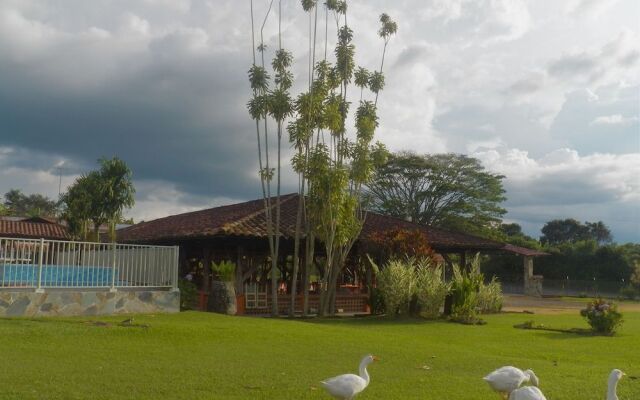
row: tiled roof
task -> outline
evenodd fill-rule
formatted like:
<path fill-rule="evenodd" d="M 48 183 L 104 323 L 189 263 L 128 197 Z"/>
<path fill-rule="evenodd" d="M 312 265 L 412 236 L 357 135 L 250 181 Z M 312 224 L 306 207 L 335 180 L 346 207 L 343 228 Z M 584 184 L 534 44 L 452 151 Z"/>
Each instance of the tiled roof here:
<path fill-rule="evenodd" d="M 394 229 L 419 230 L 425 234 L 431 247 L 439 251 L 446 250 L 454 251 L 459 250 L 497 250 L 504 246 L 503 243 L 463 233 L 436 228 L 413 222 L 371 212 L 368 211 L 360 238 L 365 239 L 375 232 L 381 232 Z"/>
<path fill-rule="evenodd" d="M 538 256 L 546 256 L 551 254 L 544 252 L 537 250 L 527 248 L 513 245 L 507 244 L 503 246 L 502 250 L 520 255 L 527 256 L 537 257 Z"/>
<path fill-rule="evenodd" d="M 263 199 L 176 215 L 134 225 L 117 232 L 119 242 L 147 242 L 221 236 L 250 237 L 267 237 Z M 360 238 L 365 241 L 373 233 L 398 228 L 413 230 L 418 229 L 424 232 L 429 239 L 429 243 L 435 250 L 500 250 L 505 244 L 467 234 L 439 229 L 371 212 L 368 211 Z M 294 236 L 296 216 L 299 198 L 297 194 L 290 194 L 281 197 L 281 226 L 282 236 L 290 238 Z"/>
<path fill-rule="evenodd" d="M 14 221 L 0 220 L 0 237 L 21 238 L 33 238 L 38 239 L 42 238 L 46 239 L 61 240 L 69 239 L 70 237 L 65 227 L 55 223 L 46 223 L 22 221 Z"/>
<path fill-rule="evenodd" d="M 127 242 L 134 242 L 139 241 L 144 242 L 161 240 L 182 239 L 217 236 L 243 236 L 266 237 L 266 228 L 264 212 L 264 203 L 262 199 L 252 201 L 213 208 L 171 216 L 137 224 L 117 231 L 118 241 Z M 292 225 L 289 221 L 293 210 L 293 224 L 295 224 L 295 208 L 297 204 L 297 194 L 281 196 L 281 217 L 283 226 Z M 282 229 L 284 237 L 293 235 L 293 230 Z"/>

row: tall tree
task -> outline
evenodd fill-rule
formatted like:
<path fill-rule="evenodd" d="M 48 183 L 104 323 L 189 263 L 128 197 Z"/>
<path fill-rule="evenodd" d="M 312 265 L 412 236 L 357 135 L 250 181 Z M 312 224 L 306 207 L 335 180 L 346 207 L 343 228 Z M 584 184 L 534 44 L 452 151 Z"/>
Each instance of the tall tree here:
<path fill-rule="evenodd" d="M 274 0 L 271 0 L 260 29 L 260 39 L 259 46 L 255 47 L 255 38 L 253 1 L 250 2 L 251 7 L 253 63 L 249 71 L 249 79 L 253 95 L 247 106 L 250 114 L 256 125 L 256 131 L 259 169 L 266 221 L 271 263 L 271 276 L 272 316 L 278 315 L 277 299 L 280 228 L 281 150 L 282 138 L 285 119 L 292 114 L 292 104 L 289 93 L 293 80 L 293 76 L 289 69 L 293 58 L 291 53 L 282 48 L 281 20 L 282 16 L 281 0 L 278 1 L 278 46 L 271 64 L 274 73 L 273 88 L 270 88 L 270 77 L 267 71 L 265 61 L 265 54 L 267 47 L 264 41 L 264 29 L 273 6 Z M 269 130 L 269 117 L 276 123 L 276 129 L 275 138 L 277 145 L 276 168 L 271 167 L 269 145 L 273 135 Z M 275 176 L 275 203 L 272 194 L 272 187 Z M 257 60 L 257 53 L 261 55 Z"/>
<path fill-rule="evenodd" d="M 8 213 L 17 216 L 32 216 L 54 217 L 57 215 L 58 211 L 57 203 L 47 197 L 40 194 L 36 194 L 26 195 L 21 191 L 17 189 L 12 189 L 4 195 L 4 207 L 7 209 Z"/>
<path fill-rule="evenodd" d="M 294 169 L 298 174 L 301 203 L 297 216 L 294 262 L 294 272 L 291 276 L 293 287 L 298 273 L 300 239 L 304 225 L 306 240 L 305 253 L 305 282 L 309 272 L 308 268 L 312 260 L 314 237 L 322 241 L 327 255 L 322 271 L 321 300 L 320 314 L 333 313 L 337 277 L 343 266 L 346 256 L 361 228 L 364 214 L 360 206 L 362 185 L 369 180 L 374 161 L 384 152 L 381 145 L 371 146 L 378 121 L 376 110 L 377 97 L 384 85 L 382 70 L 384 63 L 384 53 L 391 37 L 398 27 L 385 13 L 380 17 L 381 27 L 379 34 L 384 40 L 383 60 L 373 79 L 359 75 L 356 83 L 363 93 L 365 88 L 375 95 L 375 101 L 363 99 L 362 93 L 355 117 L 355 134 L 349 135 L 346 125 L 350 103 L 347 94 L 355 69 L 353 34 L 347 22 L 347 1 L 327 0 L 324 4 L 324 55 L 316 62 L 316 43 L 318 4 L 315 0 L 302 0 L 303 9 L 309 13 L 310 23 L 308 78 L 308 91 L 301 93 L 293 104 L 294 118 L 288 125 L 289 138 L 296 151 L 292 161 Z M 265 199 L 269 198 L 269 185 L 277 171 L 269 167 L 267 116 L 272 118 L 279 128 L 289 112 L 280 113 L 281 119 L 269 109 L 275 104 L 287 105 L 289 81 L 282 87 L 283 77 L 292 78 L 287 71 L 279 70 L 274 62 L 276 90 L 269 90 L 269 77 L 264 64 L 265 45 L 261 35 L 266 21 L 265 17 L 260 34 L 260 45 L 253 47 L 262 55 L 259 61 L 254 50 L 254 61 L 249 73 L 253 97 L 248 105 L 249 111 L 256 124 L 261 182 Z M 337 36 L 334 64 L 328 59 L 329 26 L 330 15 L 335 23 Z M 275 229 L 270 244 L 272 262 L 276 262 L 278 233 Z M 277 212 L 275 222 L 270 222 L 271 205 L 266 200 L 267 226 L 278 226 Z M 272 263 L 272 272 L 275 274 L 276 265 Z M 253 2 L 251 2 L 251 12 L 253 22 Z M 271 275 L 274 286 L 276 276 Z M 267 15 L 273 6 L 271 1 Z M 281 34 L 278 38 L 280 51 Z M 281 111 L 289 111 L 285 106 Z"/>
<path fill-rule="evenodd" d="M 463 230 L 478 234 L 490 235 L 506 212 L 500 205 L 505 199 L 502 183 L 503 176 L 486 171 L 479 160 L 464 155 L 450 154 L 419 155 L 410 152 L 402 152 L 391 155 L 385 164 L 376 169 L 372 182 L 368 186 L 368 193 L 371 207 L 382 213 L 424 224 L 440 227 Z"/>
<path fill-rule="evenodd" d="M 354 58 L 353 32 L 347 23 L 347 1 L 326 1 L 325 14 L 332 14 L 337 29 L 337 42 L 334 52 L 336 61 L 333 65 L 325 59 L 315 64 L 315 79 L 311 99 L 305 103 L 304 97 L 300 98 L 302 106 L 297 109 L 298 113 L 297 125 L 302 128 L 292 130 L 304 138 L 313 134 L 313 144 L 304 158 L 294 159 L 294 167 L 298 172 L 303 167 L 308 180 L 307 214 L 313 233 L 323 242 L 325 254 L 320 291 L 320 315 L 333 314 L 335 310 L 337 280 L 343 269 L 346 258 L 363 225 L 365 214 L 362 205 L 362 187 L 369 181 L 374 165 L 387 152 L 381 144 L 372 144 L 378 121 L 376 105 L 378 95 L 384 85 L 382 70 L 377 72 L 378 79 L 366 82 L 366 87 L 375 97 L 375 101 L 360 99 L 355 114 L 355 135 L 349 135 L 346 123 L 350 104 L 347 93 L 354 74 L 355 65 Z M 381 27 L 378 33 L 384 42 L 385 49 L 391 37 L 397 31 L 397 25 L 385 13 L 380 16 Z M 359 77 L 358 84 L 365 90 L 365 81 Z"/>

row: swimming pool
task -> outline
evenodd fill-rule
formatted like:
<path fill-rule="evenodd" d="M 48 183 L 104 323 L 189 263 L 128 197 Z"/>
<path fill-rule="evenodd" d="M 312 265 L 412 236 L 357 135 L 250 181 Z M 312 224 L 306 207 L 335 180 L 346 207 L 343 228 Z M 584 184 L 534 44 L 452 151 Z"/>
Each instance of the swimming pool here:
<path fill-rule="evenodd" d="M 118 271 L 110 267 L 94 266 L 50 265 L 43 265 L 42 269 L 41 282 L 41 287 L 107 287 L 111 286 L 113 281 L 116 285 L 123 283 L 118 281 Z M 0 287 L 32 287 L 37 286 L 38 282 L 39 265 L 33 264 L 0 264 Z"/>

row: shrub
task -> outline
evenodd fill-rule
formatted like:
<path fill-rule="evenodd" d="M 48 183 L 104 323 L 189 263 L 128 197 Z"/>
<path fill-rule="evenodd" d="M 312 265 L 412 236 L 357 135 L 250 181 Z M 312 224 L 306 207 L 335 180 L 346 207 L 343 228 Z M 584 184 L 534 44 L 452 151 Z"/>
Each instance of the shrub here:
<path fill-rule="evenodd" d="M 481 284 L 478 294 L 478 308 L 481 313 L 497 313 L 502 310 L 503 302 L 504 300 L 500 283 L 495 276 L 494 276 L 488 284 Z"/>
<path fill-rule="evenodd" d="M 389 316 L 393 316 L 407 314 L 409 310 L 409 305 L 415 289 L 415 280 L 414 266 L 412 262 L 404 262 L 400 260 L 390 260 L 378 274 L 378 287 L 383 296 L 386 311 Z"/>
<path fill-rule="evenodd" d="M 372 315 L 379 315 L 385 313 L 385 306 L 384 299 L 382 293 L 379 288 L 372 287 L 371 289 L 370 287 L 369 302 L 370 310 Z"/>
<path fill-rule="evenodd" d="M 437 318 L 440 313 L 440 307 L 444 304 L 445 298 L 449 292 L 451 285 L 444 281 L 442 267 L 438 265 L 433 265 L 432 262 L 426 260 L 419 262 L 415 271 L 416 279 L 416 296 L 418 304 L 420 308 L 420 315 L 426 318 Z"/>
<path fill-rule="evenodd" d="M 181 310 L 188 310 L 195 309 L 197 300 L 197 296 L 198 294 L 196 285 L 192 282 L 188 280 L 184 279 L 179 279 L 178 285 L 180 292 L 180 306 Z"/>
<path fill-rule="evenodd" d="M 453 276 L 451 292 L 452 296 L 452 319 L 464 322 L 473 322 L 477 320 L 478 304 L 478 294 L 482 281 L 477 275 L 472 272 L 468 272 L 462 269 L 457 265 L 453 265 Z"/>
<path fill-rule="evenodd" d="M 598 333 L 610 335 L 614 334 L 617 328 L 623 323 L 622 314 L 617 311 L 617 306 L 614 304 L 608 304 L 605 300 L 598 298 L 588 303 L 587 307 L 579 312 L 584 317 L 585 317 L 592 330 Z"/>

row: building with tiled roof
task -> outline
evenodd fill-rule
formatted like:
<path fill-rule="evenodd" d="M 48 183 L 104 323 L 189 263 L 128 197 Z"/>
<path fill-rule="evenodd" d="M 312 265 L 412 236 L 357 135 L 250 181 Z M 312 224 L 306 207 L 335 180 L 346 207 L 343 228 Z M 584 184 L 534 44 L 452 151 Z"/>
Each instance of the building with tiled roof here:
<path fill-rule="evenodd" d="M 137 224 L 118 231 L 118 241 L 136 243 L 162 243 L 194 239 L 217 238 L 267 238 L 267 232 L 263 199 L 213 208 L 171 216 Z M 467 234 L 440 229 L 372 212 L 367 212 L 360 239 L 366 241 L 371 234 L 395 229 L 420 230 L 428 237 L 430 246 L 439 252 L 452 253 L 467 251 L 501 250 L 506 244 Z M 293 239 L 295 231 L 296 214 L 299 198 L 297 194 L 290 194 L 281 197 L 281 233 L 284 239 Z"/>
<path fill-rule="evenodd" d="M 20 220 L 0 219 L 0 237 L 5 238 L 19 238 L 38 239 L 61 240 L 69 240 L 70 236 L 66 228 L 59 224 L 52 221 L 42 221 Z"/>
<path fill-rule="evenodd" d="M 140 223 L 117 231 L 117 242 L 180 246 L 180 266 L 182 276 L 194 277 L 203 291 L 208 292 L 211 284 L 208 268 L 211 263 L 226 260 L 234 261 L 238 267 L 236 273 L 236 290 L 238 294 L 256 297 L 255 288 L 265 284 L 268 279 L 269 257 L 264 201 L 260 199 L 251 201 L 180 214 Z M 463 233 L 440 229 L 367 211 L 362 231 L 352 250 L 352 254 L 363 251 L 372 235 L 393 230 L 419 230 L 428 241 L 429 246 L 446 258 L 447 254 L 462 255 L 479 252 L 509 252 L 529 256 L 542 254 L 525 254 L 529 249 L 508 247 L 503 243 Z M 300 198 L 297 194 L 281 195 L 281 230 L 280 253 L 281 274 L 286 282 L 289 277 L 297 211 Z M 316 257 L 322 258 L 323 245 L 316 245 Z M 349 282 L 362 285 L 354 271 Z M 367 301 L 362 295 L 356 308 L 361 308 Z M 268 294 L 264 292 L 264 299 L 268 302 Z M 246 304 L 257 304 L 254 299 Z M 346 297 L 347 304 L 354 299 Z M 253 289 L 253 294 L 244 292 Z"/>

